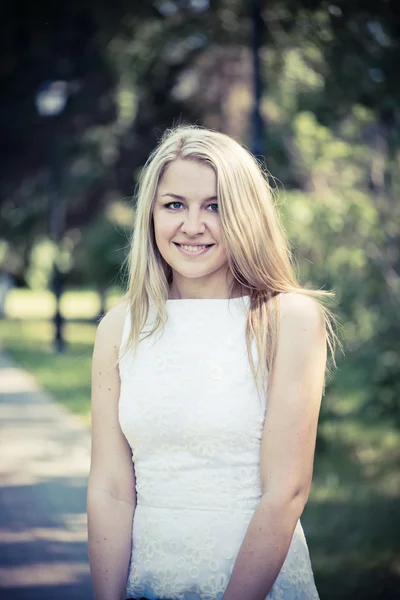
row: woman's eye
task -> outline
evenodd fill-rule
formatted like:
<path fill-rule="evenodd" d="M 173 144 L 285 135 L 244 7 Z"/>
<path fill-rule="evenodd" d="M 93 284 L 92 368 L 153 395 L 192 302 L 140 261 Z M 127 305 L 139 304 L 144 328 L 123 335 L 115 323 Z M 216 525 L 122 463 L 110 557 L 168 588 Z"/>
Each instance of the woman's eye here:
<path fill-rule="evenodd" d="M 172 202 L 165 205 L 165 208 L 173 210 L 178 210 L 179 206 L 182 206 L 182 203 L 178 201 L 174 201 L 176 202 Z M 216 210 L 212 210 L 211 212 L 218 212 L 218 204 L 216 203 L 215 203 L 208 205 L 207 209 L 208 208 L 211 206 L 217 207 L 216 208 Z M 177 209 L 176 206 L 176 205 L 179 205 Z"/>
<path fill-rule="evenodd" d="M 173 202 L 166 205 L 167 208 L 169 208 L 173 206 L 174 205 L 181 205 L 182 203 L 177 201 L 175 202 Z"/>

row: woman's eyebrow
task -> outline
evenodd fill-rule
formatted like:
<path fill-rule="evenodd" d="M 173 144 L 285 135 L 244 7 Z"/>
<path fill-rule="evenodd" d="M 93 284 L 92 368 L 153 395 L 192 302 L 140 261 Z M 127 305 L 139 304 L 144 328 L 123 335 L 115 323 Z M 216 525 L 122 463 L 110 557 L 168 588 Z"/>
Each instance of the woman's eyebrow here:
<path fill-rule="evenodd" d="M 163 196 L 161 197 L 168 196 L 181 201 L 186 201 L 186 198 L 183 196 L 177 194 L 171 193 L 166 193 L 161 195 Z M 203 201 L 203 202 L 211 200 L 217 200 L 217 196 L 210 196 L 212 197 L 205 198 Z"/>

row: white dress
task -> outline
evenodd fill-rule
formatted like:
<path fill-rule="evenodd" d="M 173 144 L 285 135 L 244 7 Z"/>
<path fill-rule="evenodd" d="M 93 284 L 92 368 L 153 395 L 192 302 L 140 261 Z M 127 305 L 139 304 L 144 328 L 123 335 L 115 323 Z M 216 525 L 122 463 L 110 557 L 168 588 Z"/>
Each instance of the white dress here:
<path fill-rule="evenodd" d="M 259 395 L 252 378 L 245 340 L 246 316 L 250 299 L 246 297 L 233 299 L 191 299 L 167 300 L 168 319 L 162 336 L 158 333 L 140 342 L 136 356 L 121 353 L 119 366 L 121 382 L 119 417 L 122 430 L 132 449 L 136 480 L 137 503 L 133 521 L 131 562 L 126 590 L 126 598 L 182 600 L 221 600 L 247 528 L 261 497 L 259 477 L 259 450 L 266 408 L 265 395 Z M 318 600 L 306 539 L 299 519 L 285 562 L 268 596 L 268 600 Z M 121 345 L 122 349 L 129 332 L 131 316 L 127 313 Z M 147 325 L 154 320 L 154 309 L 151 305 Z M 257 361 L 257 351 L 253 340 L 253 356 Z"/>

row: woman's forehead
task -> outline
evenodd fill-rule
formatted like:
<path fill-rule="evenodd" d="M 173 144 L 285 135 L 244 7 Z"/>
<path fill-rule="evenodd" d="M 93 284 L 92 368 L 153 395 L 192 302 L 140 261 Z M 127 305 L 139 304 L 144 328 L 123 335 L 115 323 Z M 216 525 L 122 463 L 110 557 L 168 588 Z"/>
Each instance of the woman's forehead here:
<path fill-rule="evenodd" d="M 185 192 L 199 190 L 203 196 L 215 196 L 217 185 L 216 176 L 214 170 L 209 166 L 203 163 L 191 160 L 176 160 L 168 165 L 165 170 L 159 185 L 159 192 L 166 193 L 166 191 L 179 195 L 185 196 Z"/>

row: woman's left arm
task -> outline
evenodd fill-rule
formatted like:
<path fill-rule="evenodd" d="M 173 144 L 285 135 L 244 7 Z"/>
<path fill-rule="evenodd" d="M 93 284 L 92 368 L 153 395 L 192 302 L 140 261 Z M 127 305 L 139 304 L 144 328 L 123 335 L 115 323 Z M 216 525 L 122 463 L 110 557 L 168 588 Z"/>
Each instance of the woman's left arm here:
<path fill-rule="evenodd" d="M 295 528 L 307 501 L 311 485 L 318 420 L 324 384 L 327 352 L 325 320 L 319 303 L 297 292 L 280 296 L 280 326 L 276 357 L 270 377 L 265 421 L 260 450 L 260 474 L 262 498 L 250 522 L 235 562 L 232 574 L 222 600 L 264 600 L 271 589 L 281 569 L 287 555 Z"/>

